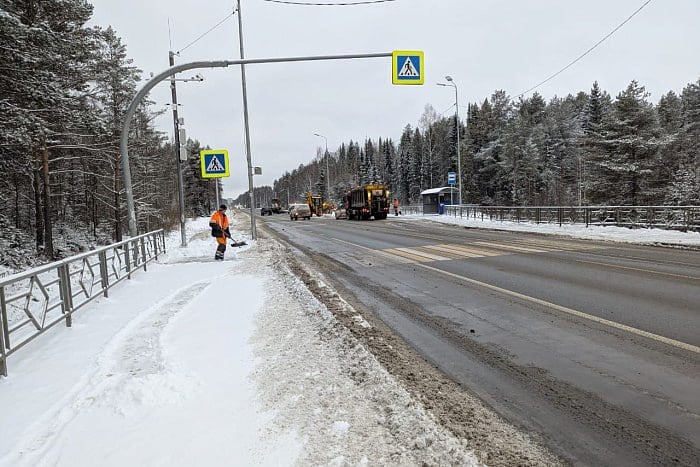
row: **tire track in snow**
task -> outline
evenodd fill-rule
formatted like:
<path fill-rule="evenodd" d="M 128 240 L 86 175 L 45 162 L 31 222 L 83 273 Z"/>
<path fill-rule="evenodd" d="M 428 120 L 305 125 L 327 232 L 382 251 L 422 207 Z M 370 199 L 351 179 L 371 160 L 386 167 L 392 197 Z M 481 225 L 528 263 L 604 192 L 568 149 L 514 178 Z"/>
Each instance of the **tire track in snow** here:
<path fill-rule="evenodd" d="M 173 403 L 182 399 L 183 395 L 196 390 L 196 382 L 169 368 L 162 354 L 161 335 L 170 320 L 209 286 L 209 281 L 193 284 L 181 289 L 140 314 L 125 325 L 107 344 L 97 358 L 95 370 L 80 380 L 66 396 L 60 400 L 29 428 L 23 438 L 24 442 L 0 460 L 0 465 L 25 465 L 40 466 L 46 464 L 47 453 L 54 449 L 63 429 L 84 410 L 94 406 L 105 407 L 123 414 L 123 407 L 163 405 Z"/>

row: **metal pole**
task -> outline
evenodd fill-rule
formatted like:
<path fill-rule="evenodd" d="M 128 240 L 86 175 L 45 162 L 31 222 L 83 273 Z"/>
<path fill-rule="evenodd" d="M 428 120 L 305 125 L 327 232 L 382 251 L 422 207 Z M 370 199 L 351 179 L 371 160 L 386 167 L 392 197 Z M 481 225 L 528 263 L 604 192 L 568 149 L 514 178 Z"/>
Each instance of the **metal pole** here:
<path fill-rule="evenodd" d="M 459 120 L 458 105 L 458 90 L 457 86 L 452 77 L 448 75 L 444 77 L 450 84 L 438 83 L 436 85 L 443 86 L 452 86 L 455 90 L 455 108 L 456 130 L 456 148 L 458 161 L 457 162 L 458 188 L 458 198 L 459 206 L 463 205 L 462 204 L 462 196 L 461 189 L 462 185 L 461 178 L 461 165 L 460 142 Z"/>
<path fill-rule="evenodd" d="M 250 202 L 251 233 L 251 237 L 254 241 L 256 237 L 255 203 L 254 196 L 253 176 L 252 159 L 250 147 L 249 122 L 248 117 L 247 92 L 246 84 L 245 65 L 241 63 L 241 78 L 243 102 L 245 136 L 246 152 L 248 171 Z M 240 0 L 237 0 L 238 25 L 239 33 L 239 47 L 241 60 L 244 60 L 244 49 L 242 29 L 242 22 Z"/>
<path fill-rule="evenodd" d="M 457 170 L 458 178 L 458 202 L 461 207 L 462 204 L 462 193 L 461 189 L 462 185 L 461 176 L 461 165 L 460 142 L 459 115 L 458 110 L 458 89 L 456 83 L 450 78 L 449 80 L 452 84 L 455 90 L 455 107 L 456 121 L 457 143 L 458 171 Z"/>
<path fill-rule="evenodd" d="M 177 170 L 178 196 L 181 239 L 181 246 L 186 248 L 187 244 L 185 226 L 185 222 L 184 187 L 182 169 L 180 157 L 179 121 L 178 116 L 175 74 L 171 76 L 171 90 L 173 111 L 174 131 L 175 159 Z M 169 63 L 170 67 L 174 67 L 174 53 L 169 50 Z"/>

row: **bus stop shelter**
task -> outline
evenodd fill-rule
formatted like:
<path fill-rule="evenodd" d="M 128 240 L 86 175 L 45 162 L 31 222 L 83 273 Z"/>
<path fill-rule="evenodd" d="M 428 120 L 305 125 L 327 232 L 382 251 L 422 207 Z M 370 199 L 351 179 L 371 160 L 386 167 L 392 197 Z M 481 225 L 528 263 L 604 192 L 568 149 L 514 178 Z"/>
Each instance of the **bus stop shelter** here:
<path fill-rule="evenodd" d="M 455 204 L 458 199 L 458 189 L 449 186 L 445 187 L 433 188 L 422 191 L 421 193 L 423 204 L 423 214 L 442 214 L 440 207 L 442 205 L 446 205 Z"/>

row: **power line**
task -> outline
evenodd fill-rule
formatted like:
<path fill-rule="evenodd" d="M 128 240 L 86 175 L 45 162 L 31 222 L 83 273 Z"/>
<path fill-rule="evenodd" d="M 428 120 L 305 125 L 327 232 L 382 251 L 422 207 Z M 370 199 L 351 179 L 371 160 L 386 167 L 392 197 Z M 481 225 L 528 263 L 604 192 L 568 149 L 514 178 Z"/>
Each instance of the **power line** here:
<path fill-rule="evenodd" d="M 442 116 L 448 111 L 452 109 L 455 105 L 456 104 L 451 104 L 448 108 L 438 114 L 441 116 Z"/>
<path fill-rule="evenodd" d="M 536 85 L 525 91 L 517 95 L 516 97 L 521 97 L 557 76 L 577 62 L 597 47 L 603 42 L 611 36 L 625 24 L 629 21 L 653 0 L 648 0 L 643 4 L 627 18 L 615 28 L 600 40 L 587 50 L 563 68 Z"/>
<path fill-rule="evenodd" d="M 178 51 L 177 50 L 176 55 L 178 55 L 182 52 L 188 48 L 193 45 L 205 36 L 211 32 L 235 14 L 235 11 L 228 15 L 215 25 L 204 33 L 202 34 L 194 40 Z"/>
<path fill-rule="evenodd" d="M 398 0 L 369 0 L 348 2 L 334 3 L 324 3 L 302 2 L 282 0 L 262 0 L 267 2 L 274 3 L 293 5 L 308 6 L 349 6 L 362 5 L 382 3 L 393 2 Z"/>

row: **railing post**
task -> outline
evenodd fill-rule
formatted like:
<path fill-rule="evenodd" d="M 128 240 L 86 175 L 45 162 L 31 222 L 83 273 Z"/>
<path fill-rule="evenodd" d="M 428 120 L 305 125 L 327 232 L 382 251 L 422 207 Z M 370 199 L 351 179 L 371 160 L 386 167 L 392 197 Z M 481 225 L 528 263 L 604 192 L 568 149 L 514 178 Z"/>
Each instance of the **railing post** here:
<path fill-rule="evenodd" d="M 129 241 L 125 241 L 123 245 L 125 262 L 125 267 L 127 275 L 127 278 L 130 279 L 131 277 L 131 268 L 129 250 Z"/>
<path fill-rule="evenodd" d="M 106 251 L 101 251 L 98 255 L 99 259 L 101 283 L 104 297 L 108 297 L 109 280 L 108 277 L 108 268 L 107 264 Z"/>
<path fill-rule="evenodd" d="M 66 315 L 66 327 L 72 327 L 72 294 L 70 282 L 70 273 L 68 264 L 65 264 L 58 267 L 59 286 L 59 290 L 61 301 L 61 306 L 63 314 Z"/>
<path fill-rule="evenodd" d="M 152 237 L 153 244 L 154 258 L 156 260 L 158 259 L 159 241 L 159 235 L 158 233 L 154 233 Z"/>
<path fill-rule="evenodd" d="M 7 314 L 4 290 L 4 287 L 0 287 L 0 375 L 7 377 L 7 356 L 6 349 L 9 348 L 9 340 L 7 320 Z"/>
<path fill-rule="evenodd" d="M 141 255 L 143 263 L 143 269 L 145 273 L 147 270 L 147 261 L 145 244 L 144 237 L 141 237 L 140 239 Z"/>

